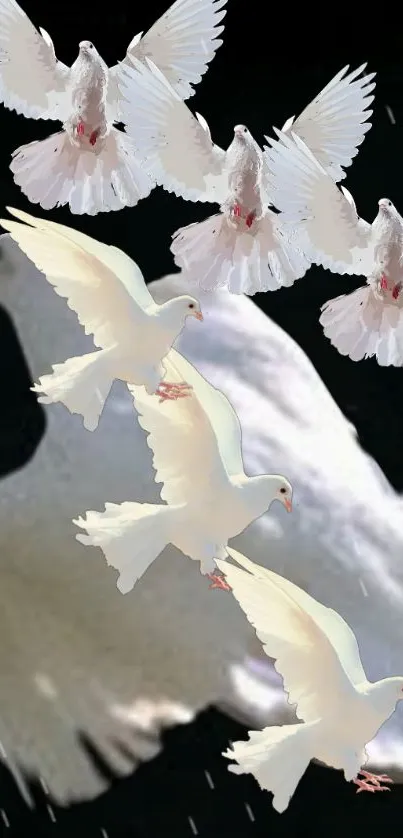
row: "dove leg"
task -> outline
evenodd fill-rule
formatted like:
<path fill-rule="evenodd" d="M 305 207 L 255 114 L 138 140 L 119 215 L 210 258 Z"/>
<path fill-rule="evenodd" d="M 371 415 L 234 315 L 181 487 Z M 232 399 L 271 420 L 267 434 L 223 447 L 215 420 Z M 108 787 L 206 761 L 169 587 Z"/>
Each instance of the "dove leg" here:
<path fill-rule="evenodd" d="M 225 579 L 224 575 L 217 571 L 207 575 L 210 580 L 212 584 L 209 585 L 209 589 L 218 589 L 231 592 L 232 588 L 228 584 Z"/>
<path fill-rule="evenodd" d="M 155 393 L 159 398 L 160 402 L 163 402 L 167 400 L 176 400 L 180 398 L 185 398 L 189 396 L 192 389 L 186 382 L 178 383 L 173 383 L 161 381 Z"/>
<path fill-rule="evenodd" d="M 248 228 L 250 228 L 252 225 L 256 217 L 256 213 L 255 211 L 251 211 L 246 217 L 245 221 Z"/>
<path fill-rule="evenodd" d="M 380 791 L 390 790 L 390 788 L 382 783 L 393 783 L 393 780 L 386 775 L 377 775 L 362 769 L 360 770 L 358 776 L 352 782 L 358 786 L 357 793 L 364 791 L 373 793 Z M 360 779 L 360 774 L 363 779 Z"/>
<path fill-rule="evenodd" d="M 399 296 L 401 291 L 402 285 L 401 283 L 397 283 L 394 287 L 392 293 L 392 295 L 393 299 L 397 300 Z"/>

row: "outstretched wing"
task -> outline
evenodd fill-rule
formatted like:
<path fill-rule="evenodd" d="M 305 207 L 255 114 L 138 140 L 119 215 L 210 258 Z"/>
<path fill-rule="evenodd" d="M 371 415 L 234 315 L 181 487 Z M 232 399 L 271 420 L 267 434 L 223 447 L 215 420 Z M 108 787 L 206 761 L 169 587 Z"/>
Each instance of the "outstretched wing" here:
<path fill-rule="evenodd" d="M 224 169 L 226 156 L 224 151 L 213 144 L 207 124 L 203 118 L 196 118 L 155 65 L 146 58 L 146 65 L 135 59 L 132 66 L 123 66 L 119 78 L 122 118 L 147 171 L 154 180 L 168 191 L 191 201 L 221 203 L 227 198 L 228 184 Z"/>
<path fill-rule="evenodd" d="M 231 444 L 239 443 L 239 438 L 234 440 L 233 429 L 232 409 L 225 397 L 204 379 L 197 370 L 176 351 L 172 349 L 164 359 L 165 374 L 164 380 L 174 383 L 188 382 L 194 388 L 187 397 L 161 403 L 155 395 L 149 396 L 143 387 L 129 385 L 128 389 L 132 393 L 135 408 L 139 415 L 139 423 L 148 435 L 148 444 L 153 453 L 153 466 L 156 471 L 156 483 L 164 483 L 160 497 L 169 504 L 178 505 L 204 503 L 213 490 L 218 493 L 228 487 L 228 475 L 226 459 L 220 446 L 211 417 L 211 403 L 219 403 L 222 410 L 222 436 L 228 431 L 227 451 Z M 221 406 L 221 399 L 227 403 L 227 412 Z M 236 463 L 229 458 L 230 465 Z"/>
<path fill-rule="evenodd" d="M 245 569 L 241 570 L 225 561 L 217 560 L 218 567 L 224 574 L 249 622 L 253 625 L 267 655 L 276 661 L 275 668 L 283 678 L 285 690 L 288 694 L 290 703 L 295 704 L 298 717 L 307 723 L 345 711 L 347 699 L 354 695 L 355 687 L 367 681 L 360 659 L 357 642 L 350 628 L 336 612 L 323 606 L 291 582 L 254 563 L 233 549 L 228 549 L 229 556 Z"/>
<path fill-rule="evenodd" d="M 217 26 L 227 13 L 223 8 L 228 0 L 177 0 L 174 4 L 165 12 L 144 36 L 138 35 L 130 42 L 124 62 L 111 68 L 108 97 L 112 104 L 118 97 L 117 80 L 122 64 L 130 67 L 133 58 L 144 62 L 147 57 L 161 70 L 181 99 L 186 100 L 196 92 L 192 87 L 200 82 L 222 41 L 219 37 L 225 26 Z"/>
<path fill-rule="evenodd" d="M 117 258 L 113 251 L 102 261 L 96 254 L 96 246 L 88 250 L 83 239 L 79 242 L 55 230 L 60 226 L 24 214 L 33 227 L 0 218 L 0 225 L 10 233 L 21 249 L 54 287 L 57 294 L 66 299 L 69 307 L 77 314 L 80 324 L 84 327 L 86 334 L 93 334 L 95 346 L 106 348 L 118 345 L 132 347 L 133 333 L 147 327 L 148 316 L 128 288 L 129 281 L 132 285 L 140 280 L 136 273 L 139 269 L 119 250 Z M 133 267 L 130 279 L 127 278 L 130 262 Z M 121 279 L 121 273 L 125 274 L 126 282 Z"/>
<path fill-rule="evenodd" d="M 336 273 L 370 275 L 373 263 L 373 248 L 371 244 L 371 226 L 359 217 L 352 196 L 343 186 L 341 191 L 304 143 L 295 135 L 287 136 L 280 133 L 280 141 L 272 141 L 272 147 L 266 147 L 263 153 L 270 182 L 270 192 L 274 205 L 283 213 L 281 221 L 296 228 L 301 249 L 312 261 Z"/>
<path fill-rule="evenodd" d="M 5 106 L 27 117 L 66 121 L 69 115 L 70 99 L 67 91 L 70 69 L 56 58 L 51 38 L 43 29 L 37 30 L 25 13 L 14 0 L 0 0 L 0 98 Z"/>
<path fill-rule="evenodd" d="M 103 262 L 113 272 L 117 274 L 133 298 L 143 309 L 147 309 L 150 305 L 154 305 L 154 301 L 145 283 L 144 278 L 140 269 L 133 259 L 117 247 L 100 242 L 72 228 L 48 220 L 36 218 L 22 211 L 7 206 L 7 211 L 20 220 L 45 232 L 49 230 L 67 238 Z"/>
<path fill-rule="evenodd" d="M 368 65 L 364 64 L 347 75 L 348 66 L 343 68 L 305 109 L 295 121 L 288 120 L 282 130 L 289 135 L 293 133 L 305 143 L 318 161 L 333 179 L 336 183 L 346 177 L 344 169 L 351 165 L 353 158 L 358 154 L 358 148 L 371 126 L 369 120 L 373 111 L 368 109 L 374 98 L 372 92 L 375 88 L 375 73 L 361 75 Z"/>

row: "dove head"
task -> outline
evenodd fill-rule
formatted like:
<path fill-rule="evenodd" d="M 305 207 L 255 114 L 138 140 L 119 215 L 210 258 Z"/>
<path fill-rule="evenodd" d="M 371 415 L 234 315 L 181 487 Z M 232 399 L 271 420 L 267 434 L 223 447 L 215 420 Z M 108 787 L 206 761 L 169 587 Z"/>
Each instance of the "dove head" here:
<path fill-rule="evenodd" d="M 292 499 L 293 491 L 290 483 L 283 475 L 261 475 L 256 477 L 248 478 L 249 488 L 249 492 L 256 496 L 257 501 L 261 507 L 261 512 L 258 514 L 262 514 L 269 509 L 273 501 L 277 500 L 281 502 L 288 512 L 292 512 Z"/>
<path fill-rule="evenodd" d="M 379 209 L 380 214 L 389 218 L 393 218 L 398 214 L 396 209 L 393 204 L 390 200 L 386 198 L 381 198 L 378 203 Z"/>
<path fill-rule="evenodd" d="M 97 55 L 97 51 L 92 42 L 88 41 L 81 41 L 79 44 L 79 48 L 80 54 L 90 58 Z"/>
<path fill-rule="evenodd" d="M 243 124 L 239 124 L 234 127 L 234 136 L 243 143 L 247 144 L 251 140 L 253 139 L 247 127 Z"/>
<path fill-rule="evenodd" d="M 174 329 L 182 328 L 187 317 L 191 316 L 196 318 L 197 320 L 202 321 L 203 317 L 201 310 L 199 301 L 192 297 L 187 295 L 181 295 L 166 302 L 162 305 L 160 310 L 162 318 L 167 326 Z"/>

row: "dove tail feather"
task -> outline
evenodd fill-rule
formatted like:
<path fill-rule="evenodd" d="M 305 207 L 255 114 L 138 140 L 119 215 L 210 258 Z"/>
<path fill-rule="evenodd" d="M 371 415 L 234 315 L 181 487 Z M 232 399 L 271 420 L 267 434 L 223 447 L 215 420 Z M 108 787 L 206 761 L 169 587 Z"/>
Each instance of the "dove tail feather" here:
<path fill-rule="evenodd" d="M 171 248 L 177 266 L 181 268 L 190 282 L 206 290 L 213 290 L 220 287 L 226 287 L 232 293 L 253 295 L 259 292 L 291 286 L 295 280 L 302 277 L 309 267 L 310 263 L 289 236 L 283 232 L 273 213 L 266 211 L 262 218 L 253 222 L 249 230 L 243 221 L 234 226 L 223 213 L 212 216 L 206 220 L 177 230 L 173 237 Z"/>
<path fill-rule="evenodd" d="M 62 364 L 53 365 L 53 373 L 41 377 L 38 383 L 31 388 L 38 396 L 38 401 L 44 404 L 49 404 L 60 402 L 71 412 L 82 416 L 84 426 L 88 431 L 93 431 L 97 428 L 100 416 L 112 385 L 113 377 L 106 359 L 106 352 L 100 350 L 83 356 L 70 358 Z"/>
<path fill-rule="evenodd" d="M 342 295 L 329 301 L 322 306 L 320 320 L 325 335 L 340 354 L 350 357 L 354 362 L 375 356 L 380 366 L 403 366 L 403 310 L 399 304 L 391 304 L 376 296 L 370 285 L 366 285 L 347 295 Z"/>
<path fill-rule="evenodd" d="M 87 535 L 77 534 L 75 539 L 87 546 L 99 546 L 103 551 L 107 564 L 119 571 L 117 586 L 122 595 L 129 592 L 171 540 L 171 530 L 175 520 L 177 508 L 172 506 L 130 502 L 120 504 L 106 503 L 104 512 L 87 511 L 86 518 L 78 518 L 72 522 L 87 532 Z"/>
<path fill-rule="evenodd" d="M 314 755 L 314 749 L 312 736 L 314 723 L 267 727 L 260 731 L 249 731 L 249 739 L 245 741 L 237 741 L 232 744 L 232 748 L 222 754 L 225 758 L 235 760 L 237 764 L 228 766 L 228 770 L 236 774 L 252 774 L 259 784 L 260 788 L 273 793 L 273 808 L 280 813 L 284 812 L 287 808 L 300 780 Z"/>
<path fill-rule="evenodd" d="M 72 213 L 94 215 L 100 212 L 117 211 L 126 206 L 135 206 L 139 200 L 148 196 L 154 185 L 137 159 L 130 139 L 127 134 L 112 128 L 107 137 L 98 140 L 94 147 L 78 147 L 72 144 L 67 133 L 63 131 L 52 135 L 42 141 L 36 141 L 19 147 L 13 154 L 10 166 L 15 182 L 32 203 L 38 204 L 45 210 L 68 204 Z"/>

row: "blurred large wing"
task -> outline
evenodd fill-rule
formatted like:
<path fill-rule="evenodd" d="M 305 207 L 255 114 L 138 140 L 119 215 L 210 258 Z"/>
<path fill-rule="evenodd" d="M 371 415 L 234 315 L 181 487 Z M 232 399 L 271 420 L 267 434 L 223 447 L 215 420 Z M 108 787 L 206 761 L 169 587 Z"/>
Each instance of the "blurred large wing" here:
<path fill-rule="evenodd" d="M 357 642 L 350 628 L 336 612 L 323 606 L 299 588 L 276 574 L 257 565 L 233 549 L 229 549 L 228 553 L 245 571 L 224 561 L 217 560 L 218 567 L 224 574 L 249 622 L 253 625 L 267 655 L 276 661 L 275 668 L 283 678 L 285 690 L 288 694 L 290 703 L 296 704 L 298 717 L 306 722 L 328 717 L 342 709 L 346 712 L 348 698 L 353 696 L 355 686 L 367 680 L 360 659 Z"/>
<path fill-rule="evenodd" d="M 223 8 L 228 0 L 177 0 L 159 19 L 143 37 L 137 34 L 128 47 L 126 56 L 123 62 L 111 68 L 108 96 L 112 103 L 119 96 L 116 82 L 122 64 L 131 67 L 131 59 L 136 58 L 143 62 L 147 57 L 158 67 L 181 98 L 185 100 L 195 94 L 193 86 L 200 82 L 222 41 L 219 37 L 225 26 L 217 26 L 227 13 Z"/>
<path fill-rule="evenodd" d="M 37 30 L 28 17 L 14 0 L 0 0 L 0 98 L 5 106 L 27 117 L 66 121 L 69 115 L 70 99 L 67 91 L 70 69 L 56 58 L 51 38 L 43 29 Z"/>
<path fill-rule="evenodd" d="M 164 380 L 179 383 L 185 381 L 194 388 L 186 398 L 160 403 L 156 397 L 147 395 L 143 387 L 129 385 L 128 389 L 132 393 L 135 408 L 139 415 L 139 423 L 148 435 L 148 445 L 153 453 L 153 466 L 156 472 L 155 482 L 164 484 L 161 493 L 161 499 L 172 505 L 203 503 L 213 489 L 216 493 L 228 486 L 227 469 L 211 418 L 211 405 L 226 401 L 227 413 L 221 415 L 225 423 L 221 432 L 228 430 L 227 449 L 233 438 L 232 416 L 233 410 L 226 398 L 203 378 L 194 367 L 175 351 L 171 350 L 164 360 L 165 373 Z"/>
<path fill-rule="evenodd" d="M 369 275 L 372 271 L 374 254 L 371 242 L 371 226 L 358 216 L 353 198 L 345 188 L 339 189 L 330 176 L 318 162 L 302 140 L 292 134 L 290 138 L 281 133 L 279 141 L 272 141 L 272 148 L 266 147 L 263 153 L 270 181 L 270 193 L 274 204 L 283 214 L 281 220 L 297 229 L 299 243 L 303 251 L 314 263 L 319 264 L 335 273 Z"/>
<path fill-rule="evenodd" d="M 65 298 L 69 307 L 76 312 L 80 323 L 84 328 L 86 334 L 93 334 L 95 346 L 106 348 L 111 347 L 117 344 L 132 347 L 134 330 L 139 334 L 139 330 L 147 326 L 148 316 L 129 291 L 126 284 L 121 279 L 119 273 L 122 267 L 127 271 L 127 261 L 117 256 L 114 270 L 112 269 L 113 255 L 109 260 L 109 265 L 102 261 L 96 255 L 66 236 L 55 231 L 56 224 L 46 226 L 46 222 L 27 216 L 32 227 L 12 221 L 0 219 L 1 226 L 8 231 L 24 253 L 46 277 L 53 286 L 58 295 Z"/>
<path fill-rule="evenodd" d="M 227 197 L 227 177 L 224 170 L 226 156 L 224 151 L 212 143 L 208 126 L 203 118 L 194 116 L 155 65 L 146 60 L 147 66 L 134 59 L 132 67 L 122 65 L 119 81 L 122 118 L 147 171 L 154 180 L 168 191 L 189 200 L 222 203 Z"/>

